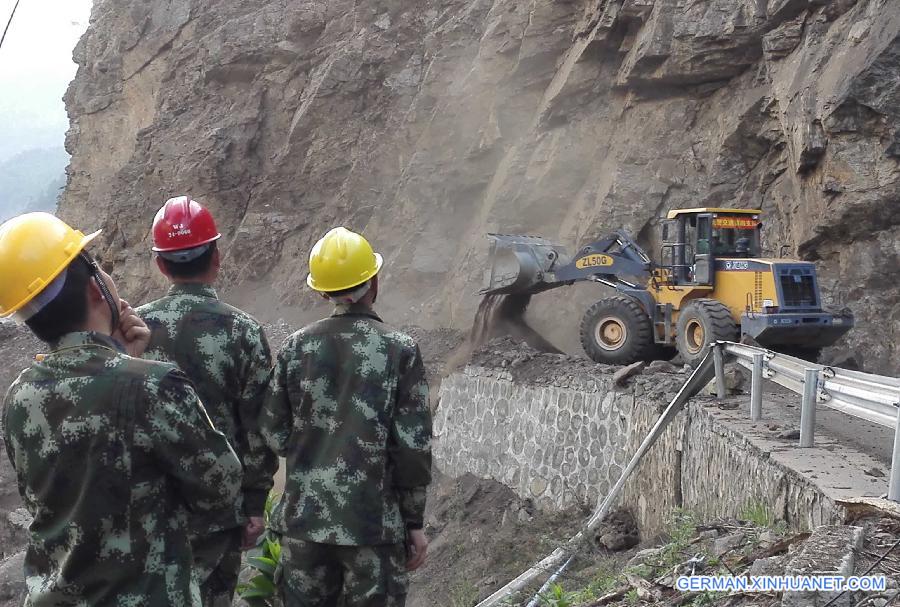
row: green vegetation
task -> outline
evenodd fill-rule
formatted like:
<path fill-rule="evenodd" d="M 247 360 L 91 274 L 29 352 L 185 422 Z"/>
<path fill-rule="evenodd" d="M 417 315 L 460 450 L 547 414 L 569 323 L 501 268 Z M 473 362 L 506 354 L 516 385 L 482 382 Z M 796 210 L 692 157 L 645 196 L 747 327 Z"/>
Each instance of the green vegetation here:
<path fill-rule="evenodd" d="M 468 580 L 464 580 L 453 585 L 450 590 L 449 597 L 449 607 L 471 607 L 477 603 L 478 591 L 477 587 Z"/>
<path fill-rule="evenodd" d="M 746 505 L 741 514 L 741 518 L 760 528 L 772 530 L 780 535 L 784 535 L 787 530 L 785 521 L 781 520 L 777 520 L 774 514 L 765 503 L 759 502 L 751 502 Z"/>
<path fill-rule="evenodd" d="M 280 562 L 281 548 L 277 536 L 269 531 L 269 523 L 272 510 L 279 497 L 271 492 L 266 501 L 264 514 L 266 530 L 260 538 L 257 544 L 257 548 L 248 553 L 248 563 L 257 573 L 248 583 L 240 584 L 237 589 L 238 595 L 252 607 L 274 607 L 276 594 L 275 574 Z"/>
<path fill-rule="evenodd" d="M 648 580 L 660 575 L 685 561 L 690 556 L 685 554 L 693 542 L 697 532 L 696 520 L 692 514 L 682 509 L 677 509 L 672 513 L 671 518 L 667 526 L 666 535 L 670 539 L 667 543 L 659 547 L 658 553 L 648 559 L 643 563 L 629 568 L 627 573 Z"/>
<path fill-rule="evenodd" d="M 699 527 L 695 513 L 678 508 L 671 513 L 663 535 L 665 543 L 647 549 L 626 569 L 623 560 L 626 555 L 590 557 L 583 553 L 579 557 L 582 567 L 569 570 L 537 597 L 541 607 L 588 607 L 603 597 L 604 603 L 621 607 L 653 604 L 669 600 L 684 601 L 676 603 L 689 607 L 710 607 L 722 603 L 729 593 L 705 592 L 680 595 L 675 588 L 675 579 L 681 575 L 701 574 L 710 575 L 742 575 L 748 564 L 746 557 L 773 540 L 770 531 L 784 536 L 788 530 L 784 521 L 779 521 L 765 504 L 753 502 L 747 504 L 738 520 L 731 519 L 714 522 L 708 526 Z M 447 598 L 449 607 L 471 607 L 477 603 L 478 588 L 467 579 L 452 585 Z M 723 550 L 719 546 L 721 538 L 726 540 L 726 549 L 736 539 L 737 546 L 718 557 L 710 552 Z M 524 605 L 522 595 L 509 599 L 503 605 Z M 545 536 L 544 541 L 558 544 Z"/>
<path fill-rule="evenodd" d="M 607 559 L 601 563 L 591 582 L 586 586 L 573 594 L 573 599 L 576 605 L 594 600 L 601 597 L 610 592 L 616 587 L 619 577 L 619 573 L 617 565 L 615 561 L 611 559 Z"/>
<path fill-rule="evenodd" d="M 549 591 L 539 596 L 541 605 L 548 607 L 573 607 L 575 599 L 575 593 L 565 591 L 560 584 L 556 583 L 551 585 Z"/>
<path fill-rule="evenodd" d="M 741 555 L 716 557 L 708 553 L 715 539 L 701 539 L 695 514 L 678 508 L 671 515 L 665 531 L 666 542 L 641 555 L 641 561 L 623 571 L 622 561 L 614 558 L 605 558 L 589 565 L 577 573 L 571 572 L 563 578 L 570 581 L 551 585 L 548 591 L 539 596 L 541 607 L 582 607 L 593 604 L 597 599 L 613 594 L 611 605 L 635 605 L 650 604 L 673 591 L 675 577 L 693 571 L 709 575 L 733 575 L 728 563 Z M 741 534 L 744 556 L 758 548 L 763 531 L 772 531 L 784 535 L 787 530 L 785 521 L 778 521 L 769 508 L 756 502 L 747 505 L 738 521 L 726 521 L 711 527 L 719 529 L 719 538 L 727 537 L 728 533 Z M 691 607 L 709 607 L 720 603 L 727 593 L 705 592 L 683 597 L 683 605 Z M 581 580 L 581 586 L 573 590 L 571 585 L 566 589 L 562 584 L 570 584 L 571 580 Z M 738 562 L 733 565 L 739 573 L 745 565 Z M 454 602 L 451 607 L 462 607 L 463 603 Z"/>
<path fill-rule="evenodd" d="M 697 532 L 696 521 L 692 514 L 682 509 L 676 509 L 673 514 L 668 526 L 667 534 L 671 540 L 662 548 L 660 567 L 672 567 L 684 561 L 683 553 L 691 543 Z"/>
<path fill-rule="evenodd" d="M 745 506 L 741 514 L 742 519 L 750 522 L 759 527 L 768 528 L 773 522 L 773 517 L 767 506 L 761 502 L 751 502 Z"/>
<path fill-rule="evenodd" d="M 727 593 L 702 592 L 698 595 L 689 603 L 690 607 L 705 607 L 715 605 L 717 599 L 724 596 L 727 596 Z"/>

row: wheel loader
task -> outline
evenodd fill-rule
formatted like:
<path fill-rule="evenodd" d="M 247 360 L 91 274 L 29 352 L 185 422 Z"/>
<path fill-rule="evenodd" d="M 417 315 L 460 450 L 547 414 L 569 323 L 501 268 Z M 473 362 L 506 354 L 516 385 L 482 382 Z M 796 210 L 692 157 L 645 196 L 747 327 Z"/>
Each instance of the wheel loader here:
<path fill-rule="evenodd" d="M 584 313 L 579 331 L 585 353 L 597 363 L 620 364 L 665 357 L 675 347 L 687 364 L 695 364 L 704 357 L 710 343 L 720 340 L 736 341 L 746 335 L 762 346 L 815 360 L 821 348 L 832 344 L 854 326 L 854 319 L 848 311 L 834 314 L 823 310 L 813 262 L 761 258 L 761 210 L 716 208 L 672 209 L 661 223 L 661 251 L 656 262 L 623 230 L 581 247 L 573 257 L 564 248 L 540 237 L 491 234 L 490 264 L 482 294 L 528 296 L 585 280 L 615 288 L 616 293 L 599 300 Z"/>

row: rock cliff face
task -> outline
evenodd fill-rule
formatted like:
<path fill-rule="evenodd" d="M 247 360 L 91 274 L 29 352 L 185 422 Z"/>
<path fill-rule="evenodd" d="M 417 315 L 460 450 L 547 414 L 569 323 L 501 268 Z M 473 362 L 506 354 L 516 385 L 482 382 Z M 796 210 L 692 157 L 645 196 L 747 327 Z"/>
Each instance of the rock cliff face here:
<path fill-rule="evenodd" d="M 868 369 L 895 372 L 900 359 L 900 79 L 900 3 L 896 0 L 351 0 L 159 0 L 96 0 L 91 27 L 74 52 L 80 69 L 65 98 L 73 124 L 66 143 L 73 156 L 60 213 L 79 225 L 104 227 L 103 257 L 136 300 L 161 290 L 147 254 L 152 213 L 170 195 L 188 192 L 210 204 L 222 223 L 227 254 L 224 286 L 233 299 L 262 315 L 302 320 L 321 310 L 304 288 L 306 256 L 313 241 L 335 223 L 364 230 L 388 260 L 382 304 L 392 320 L 464 327 L 471 321 L 487 252 L 486 231 L 538 233 L 572 246 L 623 225 L 653 248 L 658 216 L 677 206 L 734 205 L 764 209 L 768 252 L 815 260 L 829 305 L 854 309 L 860 325 L 840 350 L 853 352 Z M 594 287 L 541 295 L 539 326 L 557 328 L 560 342 L 571 343 L 582 306 L 599 295 Z"/>

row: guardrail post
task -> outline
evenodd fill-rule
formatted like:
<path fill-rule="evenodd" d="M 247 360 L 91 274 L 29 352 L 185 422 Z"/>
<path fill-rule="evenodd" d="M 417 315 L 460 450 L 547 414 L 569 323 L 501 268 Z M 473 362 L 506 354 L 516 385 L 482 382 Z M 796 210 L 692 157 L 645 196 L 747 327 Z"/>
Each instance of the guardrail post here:
<path fill-rule="evenodd" d="M 762 420 L 762 393 L 763 365 L 764 357 L 762 353 L 753 353 L 753 360 L 751 386 L 751 406 L 750 410 L 751 416 L 751 421 L 756 422 Z"/>
<path fill-rule="evenodd" d="M 888 493 L 888 499 L 900 502 L 900 411 L 898 411 L 897 420 L 897 425 L 895 430 L 894 445 Z"/>
<path fill-rule="evenodd" d="M 800 435 L 800 447 L 805 448 L 812 447 L 814 442 L 814 435 L 818 380 L 818 370 L 806 368 L 804 376 L 804 387 L 801 410 Z"/>
<path fill-rule="evenodd" d="M 725 379 L 724 364 L 723 348 L 721 344 L 715 343 L 713 347 L 717 398 L 724 399 L 727 395 Z"/>

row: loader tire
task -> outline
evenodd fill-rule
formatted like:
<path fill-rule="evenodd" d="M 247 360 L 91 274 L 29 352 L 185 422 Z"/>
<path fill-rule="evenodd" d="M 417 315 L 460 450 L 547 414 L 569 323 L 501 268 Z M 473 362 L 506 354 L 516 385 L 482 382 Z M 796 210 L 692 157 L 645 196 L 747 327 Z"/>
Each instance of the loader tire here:
<path fill-rule="evenodd" d="M 738 327 L 734 320 L 730 311 L 725 305 L 718 301 L 710 299 L 697 299 L 688 303 L 679 313 L 676 328 L 676 345 L 679 353 L 686 363 L 695 367 L 707 354 L 710 343 L 720 340 L 735 341 L 738 336 Z"/>
<path fill-rule="evenodd" d="M 636 300 L 629 297 L 620 295 L 606 298 L 597 302 L 587 310 L 583 316 L 580 330 L 582 346 L 586 354 L 597 363 L 621 365 L 646 359 L 651 353 L 654 343 L 650 318 Z"/>

